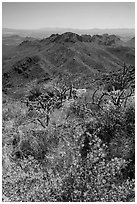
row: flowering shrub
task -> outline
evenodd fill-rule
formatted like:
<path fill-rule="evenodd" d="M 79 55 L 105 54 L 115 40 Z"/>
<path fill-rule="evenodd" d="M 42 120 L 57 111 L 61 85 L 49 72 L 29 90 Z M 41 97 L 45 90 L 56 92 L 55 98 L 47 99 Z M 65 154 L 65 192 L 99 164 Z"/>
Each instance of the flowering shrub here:
<path fill-rule="evenodd" d="M 29 202 L 36 201 L 34 202 L 41 201 L 48 201 L 52 200 L 52 191 L 56 190 L 59 182 L 60 185 L 60 180 L 54 179 L 54 175 L 52 173 L 48 173 L 48 171 L 45 171 L 42 167 L 33 157 L 29 157 L 28 159 L 23 159 L 20 163 L 16 164 L 17 163 L 12 163 L 7 174 L 3 175 L 3 194 L 8 200 L 9 201 L 14 202 L 18 202 L 22 201 L 25 202 Z"/>
<path fill-rule="evenodd" d="M 92 165 L 89 158 L 88 163 L 85 163 L 84 166 L 80 164 L 77 166 L 74 172 L 70 174 L 70 177 L 66 179 L 62 192 L 63 192 L 63 201 L 69 202 L 68 201 L 86 202 L 105 201 L 105 202 L 122 201 L 127 201 L 128 196 L 129 197 L 134 197 L 134 180 L 131 181 L 127 180 L 123 182 L 117 182 L 118 178 L 118 176 L 120 173 L 120 169 L 125 165 L 125 161 L 115 158 L 116 159 L 109 161 L 111 162 L 105 162 L 107 161 L 103 160 L 98 163 Z"/>
<path fill-rule="evenodd" d="M 116 158 L 109 160 L 107 158 L 107 147 L 96 135 L 90 139 L 90 146 L 92 149 L 88 152 L 87 157 L 83 160 L 79 154 L 75 155 L 76 156 L 72 162 L 70 168 L 64 169 L 63 167 L 63 171 L 53 168 L 54 169 L 45 167 L 32 157 L 28 157 L 28 159 L 21 160 L 20 162 L 12 163 L 7 173 L 3 175 L 3 191 L 4 199 L 9 199 L 7 200 L 13 202 L 17 201 L 30 202 L 34 201 L 37 202 L 55 201 L 62 202 L 73 202 L 75 201 L 80 202 L 109 201 L 127 201 L 134 197 L 134 179 L 130 180 L 129 179 L 123 180 L 121 172 L 121 169 L 125 169 L 128 163 L 125 159 L 120 158 Z"/>
<path fill-rule="evenodd" d="M 92 105 L 97 104 L 87 105 L 87 100 L 83 97 L 72 101 L 62 108 L 58 108 L 58 112 L 62 114 L 68 112 L 68 116 L 58 124 L 53 122 L 54 120 L 42 129 L 35 125 L 31 126 L 27 117 L 27 109 L 21 109 L 21 104 L 14 114 L 15 107 L 11 110 L 4 109 L 3 139 L 3 177 L 2 181 L 3 189 L 3 201 L 18 202 L 93 202 L 97 201 L 104 202 L 123 202 L 134 201 L 135 165 L 135 111 L 133 103 L 128 102 L 126 108 L 113 105 L 108 107 L 108 109 L 101 109 L 95 110 Z M 13 123 L 11 123 L 10 119 L 13 119 Z M 34 119 L 32 114 L 32 119 Z"/>

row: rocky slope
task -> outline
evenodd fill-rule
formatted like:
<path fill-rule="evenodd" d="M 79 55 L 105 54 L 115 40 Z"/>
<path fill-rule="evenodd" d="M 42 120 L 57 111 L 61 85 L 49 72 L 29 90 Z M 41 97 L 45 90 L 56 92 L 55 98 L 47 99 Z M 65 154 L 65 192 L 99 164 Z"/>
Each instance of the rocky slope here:
<path fill-rule="evenodd" d="M 78 80 L 84 82 L 90 78 L 101 77 L 101 74 L 119 70 L 124 63 L 134 65 L 135 57 L 134 49 L 127 46 L 120 39 L 120 38 L 114 35 L 110 35 L 106 34 L 102 35 L 96 35 L 92 36 L 88 35 L 79 35 L 71 32 L 67 32 L 63 34 L 53 34 L 49 37 L 41 40 L 35 39 L 33 40 L 27 39 L 7 52 L 3 54 L 3 87 L 7 86 L 15 87 L 20 86 L 20 79 L 22 79 L 22 84 L 24 84 L 35 78 L 39 78 L 43 77 L 54 78 L 61 74 L 62 77 L 69 76 L 70 80 L 74 81 Z M 37 58 L 37 61 L 33 60 Z"/>

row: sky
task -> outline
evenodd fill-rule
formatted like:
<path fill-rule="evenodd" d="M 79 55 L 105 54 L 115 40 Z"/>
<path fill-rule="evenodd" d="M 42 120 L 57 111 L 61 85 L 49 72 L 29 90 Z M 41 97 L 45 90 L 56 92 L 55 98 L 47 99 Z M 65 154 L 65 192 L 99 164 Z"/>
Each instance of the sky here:
<path fill-rule="evenodd" d="M 95 2 L 76 2 L 78 3 L 70 2 L 31 2 L 33 3 L 27 2 L 2 2 L 2 28 L 28 29 L 51 28 L 77 28 L 81 29 L 102 28 L 135 28 L 135 3 L 127 2 Z"/>

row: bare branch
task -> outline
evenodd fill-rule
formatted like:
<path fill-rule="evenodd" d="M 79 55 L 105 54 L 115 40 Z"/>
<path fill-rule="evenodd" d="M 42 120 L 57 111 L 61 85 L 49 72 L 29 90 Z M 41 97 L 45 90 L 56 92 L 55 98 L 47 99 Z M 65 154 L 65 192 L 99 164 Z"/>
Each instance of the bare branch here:
<path fill-rule="evenodd" d="M 95 103 L 95 95 L 98 90 L 98 87 L 94 92 L 92 96 L 92 103 Z"/>
<path fill-rule="evenodd" d="M 105 92 L 104 91 L 98 101 L 98 105 L 99 107 L 102 100 L 105 95 L 109 95 Z"/>

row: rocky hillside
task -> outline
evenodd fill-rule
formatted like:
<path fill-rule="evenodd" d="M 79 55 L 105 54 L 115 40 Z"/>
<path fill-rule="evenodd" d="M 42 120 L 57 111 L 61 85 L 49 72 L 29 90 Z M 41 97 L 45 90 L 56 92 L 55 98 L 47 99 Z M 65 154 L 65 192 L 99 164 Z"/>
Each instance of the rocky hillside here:
<path fill-rule="evenodd" d="M 3 87 L 15 87 L 23 85 L 33 79 L 38 78 L 50 76 L 49 78 L 54 78 L 60 75 L 63 77 L 67 76 L 73 81 L 80 81 L 81 83 L 85 83 L 84 76 L 88 81 L 88 78 L 93 79 L 97 77 L 101 77 L 102 73 L 107 73 L 119 70 L 124 63 L 134 65 L 135 57 L 134 49 L 126 46 L 120 39 L 120 38 L 114 35 L 110 35 L 106 34 L 102 35 L 96 35 L 92 36 L 88 35 L 80 35 L 70 32 L 62 34 L 53 34 L 49 37 L 41 40 L 36 39 L 30 40 L 31 39 L 26 39 L 17 46 L 15 46 L 7 52 L 9 54 L 3 53 Z M 37 61 L 33 60 L 37 58 Z M 22 83 L 19 83 L 21 79 Z"/>
<path fill-rule="evenodd" d="M 135 37 L 134 36 L 131 40 L 127 41 L 126 45 L 127 43 L 127 46 L 135 48 Z"/>

